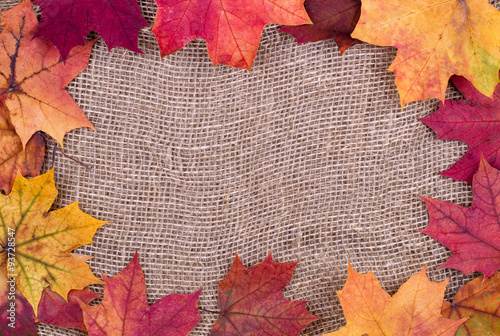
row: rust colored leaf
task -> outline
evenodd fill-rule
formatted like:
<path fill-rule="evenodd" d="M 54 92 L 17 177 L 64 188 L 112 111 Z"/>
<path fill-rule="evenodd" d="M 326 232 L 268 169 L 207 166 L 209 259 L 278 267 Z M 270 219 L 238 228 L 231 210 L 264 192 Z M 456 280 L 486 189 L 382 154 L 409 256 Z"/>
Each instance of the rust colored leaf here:
<path fill-rule="evenodd" d="M 197 303 L 201 290 L 191 294 L 171 294 L 158 301 L 151 306 L 147 305 L 145 278 L 136 253 L 129 265 L 117 275 L 111 279 L 103 275 L 104 283 L 104 298 L 101 304 L 96 306 L 90 306 L 80 303 L 83 312 L 84 322 L 90 336 L 99 335 L 107 336 L 122 335 L 147 336 L 187 336 L 201 319 L 198 312 Z"/>
<path fill-rule="evenodd" d="M 358 22 L 361 10 L 361 0 L 306 0 L 304 4 L 307 12 L 313 24 L 311 25 L 285 26 L 279 30 L 290 34 L 296 38 L 298 43 L 313 42 L 330 39 L 335 39 L 342 55 L 349 47 L 362 42 L 354 39 L 350 35 Z"/>
<path fill-rule="evenodd" d="M 497 169 L 493 168 L 483 159 L 480 163 L 478 172 L 474 175 L 472 184 L 473 200 L 471 207 L 464 207 L 448 202 L 423 197 L 428 208 L 430 220 L 428 227 L 421 231 L 449 248 L 454 254 L 440 267 L 447 267 L 457 269 L 466 274 L 476 271 L 483 272 L 486 279 L 494 274 L 500 267 L 500 173 Z"/>
<path fill-rule="evenodd" d="M 36 315 L 44 288 L 49 287 L 65 299 L 71 289 L 82 289 L 91 284 L 102 283 L 92 273 L 87 263 L 80 257 L 72 255 L 71 251 L 86 244 L 92 243 L 92 238 L 98 228 L 106 223 L 97 220 L 79 210 L 76 202 L 64 208 L 53 211 L 49 211 L 57 195 L 53 177 L 53 169 L 45 174 L 28 180 L 18 174 L 11 192 L 8 196 L 0 195 L 0 243 L 7 249 L 1 255 L 6 263 L 7 276 L 15 275 L 16 285 L 32 306 Z"/>
<path fill-rule="evenodd" d="M 142 53 L 137 46 L 138 37 L 140 30 L 148 25 L 142 15 L 136 0 L 32 0 L 39 5 L 42 11 L 42 19 L 38 28 L 36 35 L 49 39 L 59 50 L 63 59 L 67 58 L 70 50 L 79 45 L 84 45 L 88 33 L 93 30 L 98 32 L 103 38 L 110 50 L 115 47 L 120 46 L 135 52 Z"/>
<path fill-rule="evenodd" d="M 247 270 L 236 254 L 233 265 L 224 279 L 219 282 L 219 299 L 220 315 L 212 330 L 211 336 L 248 335 L 291 336 L 297 335 L 310 323 L 318 319 L 306 310 L 307 301 L 289 301 L 284 298 L 282 292 L 290 281 L 297 262 L 291 263 L 275 263 L 270 255 L 261 263 Z"/>
<path fill-rule="evenodd" d="M 76 104 L 64 88 L 79 74 L 87 67 L 90 54 L 94 41 L 87 42 L 84 47 L 76 47 L 70 52 L 66 62 L 63 62 L 56 48 L 48 40 L 41 38 L 33 38 L 37 25 L 37 20 L 29 0 L 23 0 L 20 4 L 9 10 L 3 11 L 0 21 L 0 80 L 0 97 L 10 112 L 11 121 L 24 147 L 36 131 L 42 131 L 50 135 L 62 145 L 64 135 L 71 130 L 80 127 L 88 127 L 93 128 L 81 109 Z"/>
<path fill-rule="evenodd" d="M 456 320 L 464 318 L 468 318 L 459 328 L 454 336 L 461 336 L 482 335 L 489 336 L 500 335 L 500 274 L 498 273 L 485 280 L 481 276 L 465 284 L 457 293 L 452 303 L 444 301 L 442 313 L 444 317 Z"/>
<path fill-rule="evenodd" d="M 363 0 L 360 19 L 352 35 L 353 37 L 376 45 L 397 47 L 398 51 L 397 56 L 389 69 L 395 73 L 396 81 L 402 105 L 414 101 L 434 97 L 444 101 L 445 93 L 449 78 L 453 75 L 465 76 L 484 95 L 491 97 L 496 85 L 500 80 L 498 74 L 500 67 L 500 29 L 500 12 L 485 0 L 450 0 L 446 1 L 428 0 L 415 1 L 399 0 Z"/>
<path fill-rule="evenodd" d="M 452 82 L 464 96 L 466 100 L 446 100 L 434 114 L 420 120 L 433 129 L 436 133 L 439 139 L 452 140 L 464 142 L 469 146 L 467 153 L 449 169 L 442 173 L 445 176 L 458 180 L 472 183 L 472 178 L 479 166 L 481 154 L 489 164 L 496 168 L 500 168 L 500 85 L 497 86 L 493 95 L 493 100 L 483 95 L 467 80 L 463 77 L 453 75 Z"/>
<path fill-rule="evenodd" d="M 298 25 L 311 23 L 303 5 L 304 0 L 283 0 L 279 1 L 267 0 L 217 0 L 213 1 L 197 0 L 155 0 L 158 6 L 158 10 L 153 29 L 159 44 L 162 57 L 173 53 L 181 49 L 190 41 L 197 38 L 201 38 L 207 41 L 208 53 L 214 65 L 221 63 L 238 68 L 250 69 L 255 58 L 263 29 L 268 23 L 273 23 L 291 25 Z"/>
<path fill-rule="evenodd" d="M 363 335 L 376 336 L 453 336 L 458 327 L 462 324 L 464 320 L 454 321 L 441 316 L 441 308 L 445 290 L 448 280 L 438 283 L 429 281 L 426 276 L 426 267 L 419 273 L 412 276 L 407 282 L 403 284 L 396 294 L 392 297 L 383 290 L 373 273 L 360 274 L 353 270 L 349 264 L 348 271 L 348 278 L 343 289 L 337 292 L 348 324 L 337 331 L 323 335 L 326 336 L 359 336 Z"/>
<path fill-rule="evenodd" d="M 9 112 L 2 102 L 0 102 L 0 189 L 9 194 L 17 174 L 33 177 L 39 175 L 43 162 L 45 151 L 45 144 L 41 136 L 36 134 L 29 140 L 24 150 L 19 135 L 17 135 L 11 122 Z"/>

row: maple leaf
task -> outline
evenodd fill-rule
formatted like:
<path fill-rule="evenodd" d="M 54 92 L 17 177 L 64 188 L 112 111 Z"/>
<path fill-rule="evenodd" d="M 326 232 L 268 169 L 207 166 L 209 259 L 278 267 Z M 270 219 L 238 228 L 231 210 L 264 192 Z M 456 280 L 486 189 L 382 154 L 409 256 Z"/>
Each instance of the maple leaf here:
<path fill-rule="evenodd" d="M 498 75 L 500 67 L 500 29 L 500 12 L 485 0 L 450 0 L 446 1 L 428 0 L 417 1 L 397 0 L 363 0 L 360 19 L 352 35 L 355 38 L 374 44 L 384 46 L 395 46 L 398 50 L 397 56 L 389 69 L 395 73 L 402 106 L 410 102 L 434 97 L 444 101 L 446 88 L 450 77 L 455 74 L 463 76 L 470 80 L 481 93 L 491 97 L 496 85 L 500 81 Z"/>
<path fill-rule="evenodd" d="M 56 48 L 48 41 L 42 38 L 33 38 L 37 25 L 37 20 L 29 0 L 23 0 L 20 4 L 9 10 L 3 11 L 0 21 L 0 87 L 0 97 L 10 112 L 11 121 L 24 147 L 35 132 L 42 131 L 50 135 L 62 145 L 63 136 L 70 130 L 81 127 L 88 127 L 93 128 L 81 109 L 76 104 L 64 88 L 81 72 L 87 67 L 90 54 L 94 41 L 89 41 L 82 47 L 76 47 L 70 53 L 67 60 L 63 62 Z"/>
<path fill-rule="evenodd" d="M 4 190 L 7 194 L 10 193 L 11 188 L 18 173 L 26 176 L 28 175 L 33 177 L 38 175 L 42 167 L 45 151 L 45 145 L 41 136 L 37 133 L 29 140 L 24 150 L 19 136 L 16 133 L 10 119 L 9 112 L 5 106 L 0 101 L 0 189 Z"/>
<path fill-rule="evenodd" d="M 28 180 L 18 174 L 10 195 L 0 195 L 0 242 L 6 249 L 1 255 L 7 260 L 7 276 L 15 278 L 18 288 L 32 306 L 36 316 L 38 305 L 44 289 L 49 286 L 53 291 L 66 298 L 71 289 L 82 289 L 88 285 L 102 283 L 92 273 L 87 263 L 82 258 L 69 253 L 75 249 L 91 242 L 96 230 L 106 223 L 95 219 L 78 209 L 78 203 L 74 203 L 62 209 L 48 212 L 57 195 L 57 191 L 54 184 L 52 168 L 48 173 Z"/>
<path fill-rule="evenodd" d="M 303 5 L 304 0 L 218 0 L 214 1 L 194 0 L 155 0 L 158 6 L 158 10 L 154 24 L 153 31 L 158 41 L 162 57 L 173 53 L 181 49 L 191 40 L 198 38 L 202 38 L 207 41 L 208 54 L 214 65 L 221 63 L 238 68 L 250 69 L 257 53 L 261 35 L 266 24 L 271 23 L 294 25 L 306 24 L 311 23 Z"/>
<path fill-rule="evenodd" d="M 249 269 L 245 267 L 237 255 L 226 277 L 219 284 L 219 299 L 220 315 L 212 329 L 211 336 L 248 335 L 284 335 L 288 336 L 297 335 L 310 323 L 318 319 L 306 310 L 307 301 L 289 301 L 284 298 L 282 292 L 290 281 L 297 262 L 291 263 L 275 263 L 270 255 L 261 263 Z"/>
<path fill-rule="evenodd" d="M 289 26 L 284 26 L 279 30 L 290 34 L 296 38 L 298 43 L 313 42 L 329 39 L 334 39 L 339 47 L 341 55 L 350 47 L 361 42 L 361 41 L 354 39 L 350 36 L 358 22 L 361 10 L 361 0 L 306 0 L 304 4 L 307 12 L 313 24 L 311 25 Z"/>
<path fill-rule="evenodd" d="M 494 274 L 500 267 L 500 208 L 500 172 L 488 164 L 485 160 L 481 160 L 478 172 L 474 175 L 472 184 L 473 200 L 470 208 L 464 207 L 448 202 L 423 197 L 428 209 L 430 220 L 428 227 L 421 231 L 438 241 L 452 250 L 453 254 L 441 267 L 447 267 L 457 269 L 466 274 L 476 271 L 483 272 L 486 279 Z"/>
<path fill-rule="evenodd" d="M 67 58 L 70 50 L 76 46 L 85 44 L 85 40 L 89 32 L 93 30 L 99 33 L 107 44 L 109 50 L 115 47 L 120 46 L 138 53 L 142 53 L 137 44 L 140 30 L 148 25 L 141 12 L 136 0 L 32 0 L 41 7 L 42 19 L 35 35 L 49 39 L 59 50 L 63 59 Z"/>
<path fill-rule="evenodd" d="M 69 292 L 67 301 L 49 288 L 45 288 L 40 302 L 38 308 L 38 322 L 40 322 L 64 328 L 74 328 L 86 331 L 83 321 L 83 316 L 79 301 L 87 304 L 101 296 L 87 287 L 82 290 L 72 290 Z"/>
<path fill-rule="evenodd" d="M 198 312 L 197 303 L 201 290 L 191 294 L 171 294 L 163 298 L 152 305 L 148 306 L 146 295 L 146 289 L 144 275 L 136 253 L 133 259 L 125 269 L 111 279 L 103 275 L 104 283 L 104 297 L 102 303 L 96 306 L 90 306 L 80 303 L 84 319 L 89 335 L 109 335 L 159 336 L 164 335 L 187 336 L 201 319 Z"/>
<path fill-rule="evenodd" d="M 45 287 L 38 309 L 38 319 L 36 319 L 32 307 L 26 299 L 15 286 L 15 279 L 7 279 L 6 262 L 4 262 L 0 269 L 0 334 L 4 336 L 29 335 L 37 335 L 37 325 L 36 321 L 65 328 L 74 328 L 84 330 L 83 319 L 79 303 L 75 298 L 87 303 L 101 296 L 92 291 L 87 287 L 83 290 L 73 290 L 69 292 L 67 303 L 60 295 Z"/>
<path fill-rule="evenodd" d="M 0 335 L 7 336 L 16 336 L 20 335 L 27 336 L 37 336 L 37 325 L 35 321 L 35 316 L 31 305 L 20 292 L 16 285 L 14 277 L 7 277 L 7 266 L 8 260 L 6 255 L 3 252 L 0 256 Z"/>
<path fill-rule="evenodd" d="M 463 141 L 469 146 L 467 153 L 449 169 L 441 174 L 454 179 L 471 183 L 473 175 L 477 172 L 482 154 L 489 164 L 496 168 L 500 168 L 500 125 L 500 85 L 497 86 L 493 95 L 493 100 L 479 93 L 465 77 L 453 76 L 451 81 L 467 100 L 446 100 L 434 114 L 420 120 L 433 129 L 436 133 L 439 139 Z"/>
<path fill-rule="evenodd" d="M 348 271 L 348 278 L 343 289 L 337 292 L 347 321 L 346 326 L 334 332 L 323 335 L 326 336 L 353 335 L 388 336 L 418 335 L 425 336 L 453 336 L 458 327 L 462 324 L 464 320 L 455 321 L 441 317 L 441 308 L 445 290 L 448 280 L 438 283 L 429 281 L 426 276 L 426 266 L 421 272 L 410 277 L 408 281 L 402 285 L 396 294 L 392 297 L 383 290 L 372 272 L 365 274 L 358 274 L 349 264 Z"/>
<path fill-rule="evenodd" d="M 455 296 L 453 303 L 445 301 L 443 304 L 442 315 L 446 317 L 454 320 L 469 317 L 460 327 L 457 331 L 456 336 L 479 335 L 500 335 L 500 315 L 498 315 L 500 308 L 500 273 L 497 273 L 484 281 L 482 276 L 469 282 L 462 287 Z"/>

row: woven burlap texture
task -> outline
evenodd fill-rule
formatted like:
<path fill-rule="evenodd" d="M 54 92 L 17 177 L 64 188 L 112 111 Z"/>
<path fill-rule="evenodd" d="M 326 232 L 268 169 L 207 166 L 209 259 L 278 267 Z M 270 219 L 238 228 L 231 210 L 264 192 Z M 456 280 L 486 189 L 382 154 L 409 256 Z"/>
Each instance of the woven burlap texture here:
<path fill-rule="evenodd" d="M 309 300 L 308 311 L 322 318 L 306 328 L 303 334 L 318 335 L 340 328 L 346 323 L 335 291 L 342 289 L 347 277 L 348 261 L 359 272 L 373 271 L 384 289 L 392 295 L 412 275 L 428 264 L 428 276 L 436 282 L 451 277 L 446 296 L 450 299 L 465 280 L 460 272 L 436 268 L 452 254 L 444 246 L 417 231 L 428 224 L 428 215 L 420 194 L 468 206 L 472 200 L 470 186 L 441 176 L 438 172 L 446 169 L 465 152 L 466 146 L 457 142 L 437 140 L 435 134 L 417 119 L 435 111 L 440 103 L 436 100 L 412 103 L 401 109 L 393 74 L 387 70 L 397 52 L 394 48 L 360 45 L 351 48 L 341 57 L 333 40 L 297 46 L 292 36 L 278 32 L 278 25 L 269 25 L 264 31 L 259 51 L 251 72 L 211 64 L 203 40 L 192 41 L 183 50 L 162 59 L 150 27 L 142 31 L 139 41 L 143 56 L 117 47 L 109 53 L 101 38 L 94 47 L 88 69 L 73 81 L 68 90 L 96 128 L 71 131 L 64 140 L 65 152 L 93 166 L 90 171 L 61 156 L 56 159 L 55 178 L 59 194 L 54 209 L 78 201 L 82 210 L 99 219 L 111 221 L 98 231 L 93 243 L 76 251 L 95 257 L 89 262 L 94 273 L 114 276 L 126 266 L 137 250 L 145 275 L 149 303 L 171 293 L 189 293 L 204 287 L 198 306 L 217 311 L 217 286 L 228 270 L 237 252 L 247 268 L 257 264 L 271 252 L 278 263 L 299 260 L 293 279 L 283 294 L 289 300 Z M 202 320 L 191 335 L 208 335 L 217 316 L 201 311 Z M 143 13 L 152 27 L 157 7 L 152 0 L 139 0 Z M 40 325 L 39 335 L 78 335 L 82 332 Z M 8 9 L 19 1 L 2 0 L 0 9 Z M 451 86 L 446 97 L 456 99 L 461 97 Z"/>

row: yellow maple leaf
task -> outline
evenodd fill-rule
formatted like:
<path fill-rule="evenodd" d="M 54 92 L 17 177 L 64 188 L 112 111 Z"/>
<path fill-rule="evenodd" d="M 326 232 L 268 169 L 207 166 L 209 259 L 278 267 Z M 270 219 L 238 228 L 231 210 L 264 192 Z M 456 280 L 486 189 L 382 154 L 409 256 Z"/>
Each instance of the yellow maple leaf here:
<path fill-rule="evenodd" d="M 86 244 L 92 243 L 92 238 L 98 228 L 106 223 L 93 218 L 79 210 L 78 203 L 74 203 L 62 209 L 48 212 L 57 195 L 53 177 L 53 169 L 47 173 L 32 179 L 27 179 L 18 175 L 9 196 L 0 195 L 0 242 L 6 250 L 0 254 L 0 266 L 5 267 L 9 278 L 15 278 L 16 284 L 21 292 L 31 304 L 36 314 L 38 305 L 44 288 L 50 286 L 53 291 L 66 298 L 71 289 L 82 289 L 91 284 L 98 284 L 103 283 L 94 276 L 84 258 L 73 255 L 71 251 Z"/>
<path fill-rule="evenodd" d="M 410 277 L 408 281 L 402 285 L 398 292 L 392 297 L 383 290 L 373 273 L 360 274 L 353 270 L 349 264 L 348 273 L 348 278 L 343 289 L 337 292 L 348 324 L 339 330 L 322 336 L 358 336 L 362 335 L 379 336 L 402 336 L 406 335 L 419 336 L 453 336 L 458 328 L 466 319 L 455 321 L 445 318 L 440 314 L 445 290 L 448 280 L 438 283 L 429 281 L 426 276 L 426 267 L 419 273 Z"/>
<path fill-rule="evenodd" d="M 395 73 L 402 106 L 410 102 L 434 97 L 444 100 L 445 91 L 450 77 L 455 74 L 467 78 L 482 94 L 492 97 L 496 85 L 499 81 L 498 73 L 500 68 L 500 12 L 490 5 L 487 0 L 424 0 L 418 1 L 396 0 L 363 0 L 360 20 L 352 36 L 356 38 L 373 44 L 398 48 L 397 56 L 389 69 Z"/>

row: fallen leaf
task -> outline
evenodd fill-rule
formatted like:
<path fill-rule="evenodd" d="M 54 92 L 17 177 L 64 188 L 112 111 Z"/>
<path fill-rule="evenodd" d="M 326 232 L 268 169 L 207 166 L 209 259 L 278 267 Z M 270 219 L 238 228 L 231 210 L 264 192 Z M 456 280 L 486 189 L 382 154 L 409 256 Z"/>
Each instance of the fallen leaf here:
<path fill-rule="evenodd" d="M 197 38 L 201 38 L 207 41 L 208 54 L 214 65 L 221 63 L 238 68 L 250 69 L 257 53 L 262 32 L 266 24 L 271 23 L 294 25 L 306 24 L 311 23 L 303 5 L 304 0 L 283 0 L 279 1 L 267 0 L 218 0 L 214 1 L 194 0 L 155 0 L 158 6 L 158 10 L 153 29 L 159 44 L 162 57 L 173 53 L 181 49 L 190 41 Z"/>
<path fill-rule="evenodd" d="M 72 290 L 69 292 L 67 301 L 49 288 L 45 288 L 40 302 L 38 308 L 38 322 L 40 322 L 64 328 L 74 328 L 86 331 L 83 321 L 83 316 L 79 301 L 88 304 L 92 301 L 102 296 L 94 292 L 87 287 L 82 290 Z"/>
<path fill-rule="evenodd" d="M 346 326 L 334 332 L 323 335 L 326 336 L 337 336 L 341 335 L 358 336 L 364 335 L 377 336 L 401 336 L 405 335 L 422 336 L 453 336 L 458 327 L 462 324 L 464 320 L 455 321 L 441 317 L 441 308 L 445 290 L 448 280 L 438 283 L 429 281 L 426 276 L 426 267 L 419 273 L 411 276 L 409 280 L 401 286 L 397 293 L 392 297 L 383 290 L 372 272 L 365 274 L 360 274 L 353 270 L 349 264 L 348 271 L 348 278 L 343 289 L 337 292 L 347 321 Z"/>
<path fill-rule="evenodd" d="M 140 30 L 148 25 L 141 12 L 136 0 L 33 0 L 34 3 L 40 6 L 42 13 L 42 19 L 35 35 L 49 39 L 59 50 L 63 59 L 67 58 L 70 50 L 79 45 L 84 45 L 87 35 L 93 30 L 99 33 L 107 44 L 109 50 L 115 47 L 120 46 L 138 53 L 142 53 L 137 44 Z"/>
<path fill-rule="evenodd" d="M 26 336 L 37 336 L 37 324 L 35 321 L 35 316 L 31 305 L 20 292 L 16 285 L 16 281 L 15 277 L 8 276 L 7 265 L 9 261 L 5 252 L 0 255 L 0 335 L 5 336 L 17 336 L 21 335 Z"/>
<path fill-rule="evenodd" d="M 44 289 L 49 286 L 54 291 L 66 299 L 69 291 L 73 289 L 82 289 L 88 285 L 102 283 L 92 273 L 87 263 L 72 255 L 71 251 L 86 244 L 92 243 L 92 238 L 98 228 L 106 223 L 95 219 L 78 209 L 78 203 L 74 203 L 62 209 L 48 212 L 57 195 L 52 170 L 47 173 L 29 180 L 18 175 L 9 196 L 0 195 L 0 243 L 7 249 L 3 254 L 7 258 L 12 258 L 12 264 L 8 264 L 7 270 L 8 274 L 15 274 L 16 283 L 20 291 L 30 303 L 34 309 L 36 316 L 38 306 Z"/>
<path fill-rule="evenodd" d="M 191 294 L 170 294 L 150 306 L 147 305 L 145 279 L 136 253 L 129 265 L 117 275 L 110 279 L 103 275 L 104 283 L 104 297 L 102 303 L 96 306 L 90 306 L 80 303 L 84 319 L 89 335 L 101 335 L 112 336 L 116 335 L 155 336 L 167 335 L 172 336 L 187 336 L 201 319 L 198 312 L 197 303 L 201 290 Z"/>
<path fill-rule="evenodd" d="M 0 97 L 10 112 L 11 121 L 24 147 L 36 131 L 42 131 L 50 135 L 62 145 L 64 135 L 71 130 L 80 127 L 93 127 L 84 114 L 64 88 L 79 74 L 87 67 L 90 54 L 94 41 L 87 42 L 84 47 L 76 47 L 70 53 L 67 60 L 63 62 L 56 48 L 48 41 L 42 38 L 33 38 L 37 25 L 37 20 L 31 4 L 28 0 L 23 0 L 20 4 L 9 10 L 3 11 L 0 21 L 0 80 Z"/>
<path fill-rule="evenodd" d="M 16 133 L 10 119 L 9 112 L 2 102 L 0 102 L 0 189 L 9 194 L 17 174 L 33 177 L 39 175 L 43 162 L 45 151 L 45 144 L 42 138 L 39 134 L 34 134 L 24 149 L 20 139 Z"/>
<path fill-rule="evenodd" d="M 307 301 L 289 301 L 284 298 L 282 292 L 290 281 L 297 262 L 291 263 L 275 263 L 270 255 L 261 263 L 249 269 L 245 267 L 237 255 L 236 256 L 233 265 L 224 279 L 219 282 L 219 299 L 220 315 L 212 329 L 211 336 L 248 335 L 255 335 L 280 336 L 285 335 L 289 336 L 297 335 L 310 323 L 318 319 L 306 310 Z"/>
<path fill-rule="evenodd" d="M 485 161 L 481 160 L 478 172 L 474 175 L 472 184 L 473 200 L 471 207 L 464 207 L 448 202 L 423 197 L 428 209 L 430 220 L 428 227 L 421 231 L 449 248 L 454 253 L 441 267 L 447 267 L 457 269 L 466 274 L 476 271 L 483 272 L 486 279 L 494 274 L 500 267 L 500 173 L 497 169 L 493 168 Z"/>
<path fill-rule="evenodd" d="M 304 4 L 307 12 L 313 24 L 311 25 L 289 26 L 284 26 L 279 30 L 290 34 L 296 38 L 298 43 L 313 42 L 330 39 L 335 39 L 342 55 L 349 47 L 362 42 L 354 39 L 350 35 L 358 22 L 361 10 L 361 0 L 306 0 Z"/>
<path fill-rule="evenodd" d="M 6 336 L 29 335 L 37 335 L 37 325 L 36 321 L 64 328 L 74 328 L 84 330 L 82 313 L 79 304 L 75 298 L 87 303 L 101 296 L 87 288 L 83 290 L 73 290 L 69 292 L 67 303 L 60 295 L 45 287 L 38 309 L 38 319 L 36 319 L 32 307 L 26 299 L 15 286 L 15 276 L 8 281 L 6 268 L 7 260 L 5 260 L 0 267 L 0 335 Z"/>
<path fill-rule="evenodd" d="M 489 164 L 496 168 L 500 168 L 500 125 L 500 85 L 497 85 L 493 96 L 493 100 L 479 93 L 470 82 L 463 77 L 453 75 L 452 82 L 467 100 L 446 100 L 434 114 L 420 120 L 430 127 L 436 132 L 438 139 L 453 140 L 464 142 L 469 146 L 467 153 L 449 169 L 441 174 L 454 179 L 471 183 L 473 175 L 477 172 L 482 154 Z"/>
<path fill-rule="evenodd" d="M 455 335 L 456 336 L 485 335 L 500 335 L 500 317 L 499 313 L 500 307 L 500 273 L 497 273 L 486 280 L 481 276 L 465 284 L 457 293 L 452 303 L 445 301 L 443 305 L 442 313 L 444 317 L 456 320 L 469 317 L 460 327 Z"/>
<path fill-rule="evenodd" d="M 500 81 L 498 75 L 500 67 L 500 29 L 500 12 L 485 0 L 450 0 L 446 1 L 426 0 L 417 1 L 397 0 L 363 0 L 360 19 L 352 35 L 355 38 L 374 44 L 384 46 L 395 46 L 398 50 L 397 57 L 388 70 L 394 71 L 402 106 L 410 102 L 434 97 L 444 101 L 446 88 L 450 77 L 455 74 L 466 77 L 483 94 L 491 97 L 496 85 Z"/>

